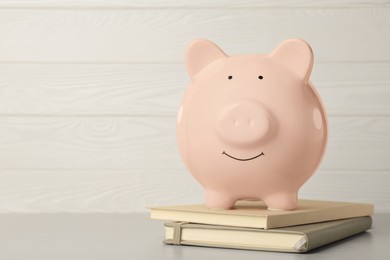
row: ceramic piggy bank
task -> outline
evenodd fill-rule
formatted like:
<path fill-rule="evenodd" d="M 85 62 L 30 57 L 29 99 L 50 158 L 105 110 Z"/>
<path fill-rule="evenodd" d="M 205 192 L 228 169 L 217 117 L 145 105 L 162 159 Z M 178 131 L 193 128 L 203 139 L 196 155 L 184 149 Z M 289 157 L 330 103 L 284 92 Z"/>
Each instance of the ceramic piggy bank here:
<path fill-rule="evenodd" d="M 297 193 L 301 186 L 313 175 L 323 156 L 327 141 L 327 118 L 320 98 L 309 79 L 313 64 L 313 54 L 311 48 L 305 41 L 298 39 L 290 39 L 280 43 L 270 54 L 259 54 L 228 56 L 215 44 L 207 40 L 200 39 L 191 43 L 186 52 L 186 66 L 191 82 L 184 95 L 177 117 L 177 139 L 182 159 L 194 177 L 204 187 L 206 207 L 217 209 L 231 209 L 238 199 L 255 199 L 262 200 L 270 210 L 293 210 L 297 205 Z"/>

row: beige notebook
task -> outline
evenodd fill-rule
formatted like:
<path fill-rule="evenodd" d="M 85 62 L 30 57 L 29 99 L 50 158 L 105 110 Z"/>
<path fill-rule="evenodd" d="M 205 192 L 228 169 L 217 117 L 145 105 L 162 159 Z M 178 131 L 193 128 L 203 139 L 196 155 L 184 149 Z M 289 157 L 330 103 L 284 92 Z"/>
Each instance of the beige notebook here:
<path fill-rule="evenodd" d="M 306 200 L 299 200 L 297 209 L 292 211 L 272 211 L 268 210 L 263 202 L 259 201 L 241 201 L 237 202 L 234 209 L 230 210 L 214 210 L 201 205 L 166 206 L 156 207 L 151 207 L 151 218 L 162 220 L 189 222 L 204 224 L 220 225 L 241 227 L 262 228 L 266 229 L 279 227 L 283 227 L 306 224 L 327 221 L 357 217 L 373 215 L 373 205 L 369 204 L 341 202 Z"/>
<path fill-rule="evenodd" d="M 165 238 L 164 243 L 168 244 L 201 246 L 227 248 L 273 251 L 292 252 L 306 252 L 311 250 L 370 229 L 372 224 L 371 216 L 340 220 L 283 228 L 264 230 L 266 229 L 245 228 L 186 223 L 178 222 L 165 223 Z"/>

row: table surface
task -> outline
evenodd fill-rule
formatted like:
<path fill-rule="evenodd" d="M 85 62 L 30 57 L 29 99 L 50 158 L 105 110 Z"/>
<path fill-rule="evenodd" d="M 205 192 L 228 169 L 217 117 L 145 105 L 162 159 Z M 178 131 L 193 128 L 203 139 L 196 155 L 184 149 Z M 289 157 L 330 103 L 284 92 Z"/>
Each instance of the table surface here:
<path fill-rule="evenodd" d="M 371 230 L 304 254 L 267 252 L 199 247 L 163 245 L 162 241 L 164 234 L 163 222 L 149 219 L 148 214 L 72 214 L 0 214 L 0 259 L 37 259 L 41 260 L 76 259 L 90 260 L 108 259 L 113 260 L 128 259 L 184 259 L 213 259 L 234 260 L 257 259 L 354 259 L 390 259 L 389 247 L 390 231 L 390 214 L 376 214 L 373 218 L 374 224 Z"/>

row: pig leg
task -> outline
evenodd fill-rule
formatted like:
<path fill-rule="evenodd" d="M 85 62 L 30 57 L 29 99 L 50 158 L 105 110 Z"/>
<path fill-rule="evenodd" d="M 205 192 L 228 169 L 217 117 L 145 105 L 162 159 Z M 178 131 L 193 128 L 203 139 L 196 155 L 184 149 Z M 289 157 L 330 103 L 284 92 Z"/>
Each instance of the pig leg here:
<path fill-rule="evenodd" d="M 297 194 L 296 192 L 292 193 L 285 192 L 281 192 L 279 193 L 273 194 L 262 199 L 264 201 L 268 208 L 268 210 L 277 210 L 286 211 L 295 209 L 297 206 Z"/>
<path fill-rule="evenodd" d="M 215 209 L 231 209 L 234 205 L 236 201 L 237 200 L 233 198 L 227 194 L 223 192 L 213 191 L 209 190 L 207 191 L 206 189 L 205 197 L 206 205 L 208 208 Z"/>

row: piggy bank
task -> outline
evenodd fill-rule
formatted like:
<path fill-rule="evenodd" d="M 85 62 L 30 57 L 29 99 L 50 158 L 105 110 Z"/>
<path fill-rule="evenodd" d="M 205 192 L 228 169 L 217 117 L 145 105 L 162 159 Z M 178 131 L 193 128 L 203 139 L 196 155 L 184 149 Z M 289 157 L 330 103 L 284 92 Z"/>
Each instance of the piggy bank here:
<path fill-rule="evenodd" d="M 205 189 L 205 206 L 214 209 L 231 209 L 237 200 L 244 199 L 262 200 L 270 210 L 292 210 L 296 208 L 298 192 L 301 186 L 312 176 L 323 157 L 327 141 L 327 119 L 323 105 L 318 94 L 310 80 L 313 63 L 313 54 L 311 48 L 305 41 L 298 39 L 290 39 L 280 43 L 270 54 L 256 54 L 228 56 L 216 45 L 208 40 L 200 39 L 191 43 L 186 51 L 185 59 L 190 83 L 183 96 L 177 119 L 177 140 L 182 159 L 193 176 Z"/>

